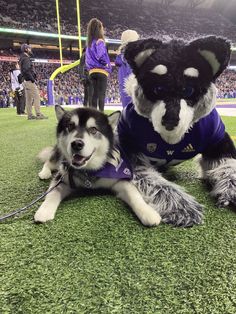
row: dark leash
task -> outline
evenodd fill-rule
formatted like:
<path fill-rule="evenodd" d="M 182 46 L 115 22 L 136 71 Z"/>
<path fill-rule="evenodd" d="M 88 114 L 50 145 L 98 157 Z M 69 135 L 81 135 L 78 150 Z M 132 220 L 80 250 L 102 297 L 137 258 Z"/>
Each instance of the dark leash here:
<path fill-rule="evenodd" d="M 75 170 L 69 166 L 70 165 L 66 162 L 62 162 L 63 165 L 65 173 L 59 177 L 59 178 L 56 184 L 48 190 L 42 194 L 30 203 L 27 205 L 14 211 L 9 213 L 2 216 L 0 216 L 0 222 L 1 222 L 20 213 L 25 211 L 31 207 L 36 203 L 39 201 L 56 188 L 59 184 L 63 182 L 63 178 L 67 173 L 68 175 L 69 184 L 72 189 L 76 189 L 76 185 L 74 181 Z M 91 188 L 93 184 L 97 179 L 96 177 L 90 175 L 85 171 L 80 171 L 76 172 L 76 177 L 78 177 L 83 183 L 85 188 Z"/>
<path fill-rule="evenodd" d="M 61 183 L 63 182 L 63 179 L 66 173 L 63 175 L 61 175 L 56 184 L 48 190 L 47 191 L 43 193 L 38 197 L 30 203 L 27 205 L 14 211 L 4 215 L 0 217 L 0 222 L 1 222 L 20 213 L 25 211 L 29 208 L 31 207 L 37 202 L 43 198 L 52 191 Z"/>

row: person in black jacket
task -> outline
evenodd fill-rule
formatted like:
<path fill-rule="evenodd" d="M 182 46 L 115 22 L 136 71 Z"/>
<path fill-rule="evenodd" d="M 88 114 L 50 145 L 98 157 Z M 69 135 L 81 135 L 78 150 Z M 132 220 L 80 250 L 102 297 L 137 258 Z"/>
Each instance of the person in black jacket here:
<path fill-rule="evenodd" d="M 10 71 L 10 78 L 12 91 L 14 92 L 14 102 L 16 106 L 17 111 L 17 115 L 25 115 L 25 102 L 24 89 L 23 85 L 19 82 L 19 75 L 21 75 L 20 71 L 20 67 L 18 63 L 17 63 L 13 65 Z"/>
<path fill-rule="evenodd" d="M 85 58 L 86 51 L 86 47 L 84 47 L 82 53 L 82 55 L 80 59 L 79 69 L 79 77 L 82 84 L 84 88 L 84 97 L 83 104 L 85 107 L 89 106 L 89 91 L 91 87 L 91 82 L 90 82 L 88 70 L 86 69 Z"/>
<path fill-rule="evenodd" d="M 36 74 L 34 71 L 32 62 L 30 57 L 32 54 L 31 46 L 27 44 L 23 44 L 21 47 L 22 54 L 21 54 L 19 62 L 20 63 L 21 73 L 23 77 L 24 81 L 23 83 L 25 91 L 26 105 L 26 111 L 28 116 L 28 120 L 37 119 L 48 119 L 41 113 L 40 108 L 40 97 L 38 88 L 36 84 L 35 85 L 36 78 Z M 32 113 L 32 106 L 34 105 L 36 115 L 35 117 Z"/>

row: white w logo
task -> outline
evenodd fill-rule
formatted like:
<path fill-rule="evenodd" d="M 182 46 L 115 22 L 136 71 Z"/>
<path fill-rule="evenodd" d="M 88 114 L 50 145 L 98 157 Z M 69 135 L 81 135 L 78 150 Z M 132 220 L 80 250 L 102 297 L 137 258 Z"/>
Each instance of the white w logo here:
<path fill-rule="evenodd" d="M 169 150 L 165 152 L 169 155 L 173 155 L 174 151 L 171 151 Z"/>

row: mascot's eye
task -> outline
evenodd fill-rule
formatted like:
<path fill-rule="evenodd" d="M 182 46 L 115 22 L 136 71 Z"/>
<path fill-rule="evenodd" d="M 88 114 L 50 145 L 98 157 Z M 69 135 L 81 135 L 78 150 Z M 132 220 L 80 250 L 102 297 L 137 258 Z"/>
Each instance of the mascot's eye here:
<path fill-rule="evenodd" d="M 99 131 L 95 128 L 97 127 L 92 127 L 88 129 L 88 132 L 93 135 L 94 135 Z"/>
<path fill-rule="evenodd" d="M 168 89 L 164 86 L 160 86 L 162 85 L 155 87 L 154 89 L 154 93 L 157 95 L 163 92 L 166 92 L 167 90 Z"/>
<path fill-rule="evenodd" d="M 69 132 L 73 130 L 75 128 L 75 124 L 73 123 L 69 123 L 67 127 L 67 128 Z"/>
<path fill-rule="evenodd" d="M 188 85 L 183 88 L 182 93 L 183 97 L 187 97 L 187 98 L 192 96 L 193 95 L 195 90 L 194 89 L 193 87 L 189 85 L 188 87 Z"/>

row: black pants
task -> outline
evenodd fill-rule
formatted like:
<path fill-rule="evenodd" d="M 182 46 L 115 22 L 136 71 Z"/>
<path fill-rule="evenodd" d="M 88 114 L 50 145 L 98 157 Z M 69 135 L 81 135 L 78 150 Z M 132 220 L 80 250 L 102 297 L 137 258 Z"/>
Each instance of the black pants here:
<path fill-rule="evenodd" d="M 90 86 L 89 95 L 89 106 L 94 108 L 97 109 L 97 105 L 99 109 L 102 113 L 104 111 L 105 97 L 107 85 L 107 77 L 105 74 L 101 73 L 92 73 L 90 76 L 91 88 Z"/>
<path fill-rule="evenodd" d="M 25 97 L 23 89 L 22 91 L 20 91 L 16 90 L 15 93 L 15 101 L 17 112 L 17 114 L 23 114 L 25 111 Z"/>
<path fill-rule="evenodd" d="M 81 81 L 83 82 L 82 83 L 84 88 L 84 97 L 83 104 L 85 107 L 89 106 L 89 98 L 90 86 L 91 84 L 90 79 L 85 79 Z"/>

